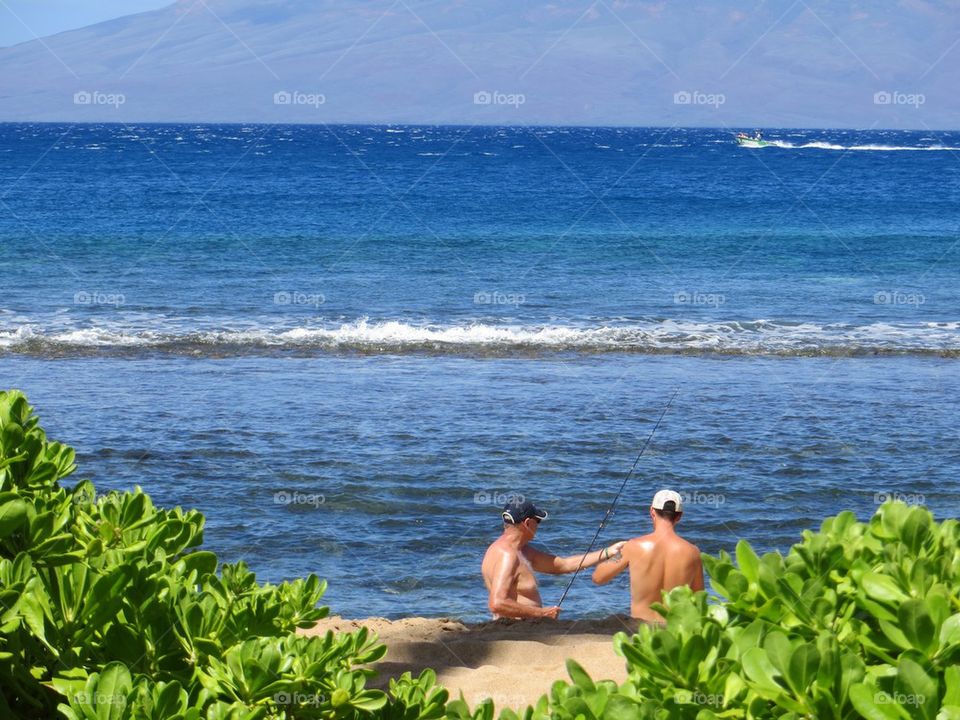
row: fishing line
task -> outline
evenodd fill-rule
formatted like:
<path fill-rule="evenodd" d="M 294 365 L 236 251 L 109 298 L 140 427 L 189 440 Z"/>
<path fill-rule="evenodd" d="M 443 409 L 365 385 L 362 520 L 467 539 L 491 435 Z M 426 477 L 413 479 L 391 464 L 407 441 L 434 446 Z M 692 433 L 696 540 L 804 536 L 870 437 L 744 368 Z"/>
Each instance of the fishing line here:
<path fill-rule="evenodd" d="M 679 392 L 679 388 L 677 388 L 664 408 L 661 414 L 646 440 L 631 468 L 624 479 L 613 501 L 607 510 L 591 542 L 583 556 L 573 576 L 567 585 L 557 605 L 560 607 L 582 568 L 587 556 L 591 551 L 600 534 L 614 510 L 628 481 L 633 474 L 639 462 L 675 398 Z"/>

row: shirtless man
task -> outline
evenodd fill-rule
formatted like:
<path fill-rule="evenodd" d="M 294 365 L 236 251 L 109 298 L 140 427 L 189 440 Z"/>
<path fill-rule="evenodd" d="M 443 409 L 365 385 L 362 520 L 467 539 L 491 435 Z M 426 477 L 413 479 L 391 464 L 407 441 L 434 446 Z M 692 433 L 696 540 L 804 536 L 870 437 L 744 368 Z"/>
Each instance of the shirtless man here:
<path fill-rule="evenodd" d="M 653 533 L 627 541 L 620 555 L 598 565 L 593 574 L 593 581 L 598 585 L 606 584 L 629 566 L 631 595 L 631 616 L 647 622 L 663 623 L 663 618 L 651 608 L 651 604 L 662 600 L 662 591 L 686 584 L 694 590 L 704 590 L 703 573 L 699 549 L 676 534 L 675 527 L 682 515 L 682 497 L 672 490 L 660 490 L 653 498 L 650 514 L 654 527 Z"/>
<path fill-rule="evenodd" d="M 583 559 L 582 567 L 591 567 L 603 559 L 615 556 L 624 543 L 620 542 L 589 554 L 564 557 L 558 557 L 532 547 L 528 544 L 535 536 L 540 523 L 547 518 L 547 513 L 539 509 L 530 501 L 508 503 L 502 513 L 504 528 L 502 535 L 490 545 L 482 561 L 482 573 L 489 595 L 488 606 L 495 618 L 558 618 L 560 607 L 543 607 L 534 572 L 557 574 L 575 572 Z"/>

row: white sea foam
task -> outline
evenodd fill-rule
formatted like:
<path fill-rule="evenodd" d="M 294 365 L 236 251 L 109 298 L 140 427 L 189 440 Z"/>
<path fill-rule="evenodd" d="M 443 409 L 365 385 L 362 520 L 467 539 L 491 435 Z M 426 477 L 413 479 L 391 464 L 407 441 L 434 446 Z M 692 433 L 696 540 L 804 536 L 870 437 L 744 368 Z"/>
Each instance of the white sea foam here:
<path fill-rule="evenodd" d="M 952 356 L 960 354 L 960 322 L 878 323 L 859 325 L 784 322 L 771 320 L 700 322 L 684 320 L 652 320 L 640 323 L 617 322 L 599 325 L 514 325 L 475 323 L 457 325 L 417 324 L 396 320 L 373 321 L 364 318 L 353 322 L 325 326 L 188 329 L 169 327 L 125 326 L 43 329 L 28 324 L 15 330 L 0 330 L 0 351 L 40 354 L 83 352 L 154 350 L 199 354 L 227 352 L 237 354 L 267 350 L 387 353 L 426 352 L 477 354 L 556 352 L 604 353 L 610 352 L 667 353 L 671 352 L 773 355 L 859 355 L 877 353 L 914 353 Z"/>

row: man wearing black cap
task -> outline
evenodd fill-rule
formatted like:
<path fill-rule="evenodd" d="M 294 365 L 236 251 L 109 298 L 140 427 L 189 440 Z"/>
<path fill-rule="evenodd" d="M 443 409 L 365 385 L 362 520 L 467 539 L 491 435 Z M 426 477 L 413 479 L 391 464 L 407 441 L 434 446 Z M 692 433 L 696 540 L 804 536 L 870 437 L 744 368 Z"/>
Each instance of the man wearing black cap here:
<path fill-rule="evenodd" d="M 495 617 L 518 618 L 558 618 L 560 607 L 543 608 L 534 572 L 557 574 L 574 572 L 580 567 L 590 567 L 603 560 L 617 555 L 624 543 L 620 542 L 586 555 L 558 557 L 531 547 L 529 543 L 535 536 L 540 523 L 547 518 L 547 513 L 528 501 L 515 501 L 508 504 L 502 512 L 504 527 L 503 533 L 487 550 L 482 563 L 482 573 L 489 595 L 488 606 Z"/>

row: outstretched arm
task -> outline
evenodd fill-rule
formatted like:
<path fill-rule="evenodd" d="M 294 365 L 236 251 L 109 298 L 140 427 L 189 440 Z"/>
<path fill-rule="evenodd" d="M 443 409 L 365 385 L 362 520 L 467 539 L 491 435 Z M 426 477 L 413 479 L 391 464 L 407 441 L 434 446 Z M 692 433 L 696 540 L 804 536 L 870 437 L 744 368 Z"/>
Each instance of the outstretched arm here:
<path fill-rule="evenodd" d="M 592 575 L 593 582 L 598 585 L 602 585 L 607 583 L 629 567 L 629 562 L 622 549 L 613 556 L 607 560 L 598 564 Z"/>
<path fill-rule="evenodd" d="M 549 617 L 556 618 L 559 613 L 559 608 L 543 608 L 523 604 L 510 597 L 512 589 L 516 581 L 516 575 L 519 558 L 513 553 L 503 552 L 498 559 L 488 600 L 488 606 L 491 612 L 500 617 L 515 618 L 534 618 Z"/>
<path fill-rule="evenodd" d="M 621 541 L 607 547 L 590 553 L 563 557 L 550 554 L 527 545 L 523 551 L 535 571 L 550 574 L 562 574 L 574 572 L 579 568 L 592 567 L 603 560 L 616 556 L 620 551 L 625 542 Z"/>

